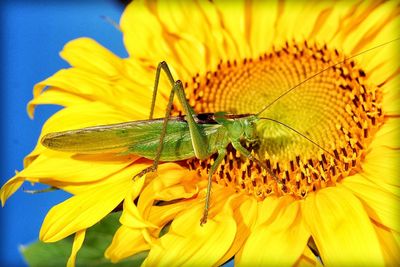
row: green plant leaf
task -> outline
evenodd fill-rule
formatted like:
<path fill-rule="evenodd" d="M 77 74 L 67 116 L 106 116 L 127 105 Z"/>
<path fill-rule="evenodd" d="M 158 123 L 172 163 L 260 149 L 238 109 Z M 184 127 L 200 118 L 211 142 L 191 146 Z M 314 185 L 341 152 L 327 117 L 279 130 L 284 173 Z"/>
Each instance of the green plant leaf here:
<path fill-rule="evenodd" d="M 111 243 L 113 235 L 120 225 L 119 220 L 121 213 L 117 212 L 109 215 L 101 221 L 89 229 L 87 231 L 84 243 L 77 256 L 76 265 L 77 267 L 90 266 L 102 267 L 109 266 L 119 266 L 123 267 L 128 266 L 140 266 L 147 255 L 147 252 L 143 253 L 140 253 L 114 264 L 104 257 L 104 253 L 109 244 Z M 27 246 L 22 246 L 20 250 L 29 266 L 34 267 L 66 266 L 67 261 L 71 252 L 73 237 L 69 237 L 54 243 L 45 243 L 38 241 Z"/>

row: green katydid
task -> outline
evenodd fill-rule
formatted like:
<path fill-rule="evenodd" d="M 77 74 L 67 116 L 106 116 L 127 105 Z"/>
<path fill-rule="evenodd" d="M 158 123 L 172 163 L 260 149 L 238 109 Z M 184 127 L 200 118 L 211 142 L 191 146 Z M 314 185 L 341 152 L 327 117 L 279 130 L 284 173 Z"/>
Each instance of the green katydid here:
<path fill-rule="evenodd" d="M 192 158 L 205 159 L 218 152 L 218 156 L 211 168 L 208 177 L 208 184 L 204 212 L 201 223 L 205 223 L 207 219 L 210 197 L 212 176 L 226 155 L 226 147 L 230 144 L 243 155 L 264 167 L 278 182 L 279 180 L 267 166 L 256 158 L 245 148 L 240 144 L 241 138 L 250 141 L 255 140 L 255 123 L 260 119 L 255 114 L 233 115 L 222 112 L 202 114 L 196 114 L 187 101 L 182 84 L 180 80 L 175 81 L 166 63 L 161 61 L 157 69 L 155 83 L 149 120 L 136 121 L 116 124 L 90 127 L 74 130 L 52 133 L 45 135 L 42 140 L 43 145 L 54 150 L 88 153 L 105 152 L 109 150 L 138 155 L 153 160 L 153 165 L 134 176 L 141 176 L 152 171 L 156 171 L 160 161 L 177 161 Z M 172 86 L 169 101 L 164 119 L 152 119 L 161 70 L 165 72 Z M 186 115 L 182 117 L 170 117 L 174 94 L 176 93 Z"/>
<path fill-rule="evenodd" d="M 166 62 L 161 62 L 157 68 L 149 119 L 108 125 L 104 125 L 60 132 L 50 133 L 44 136 L 41 141 L 44 146 L 54 150 L 82 153 L 100 153 L 110 151 L 117 151 L 121 153 L 133 154 L 153 160 L 153 165 L 134 176 L 141 176 L 149 172 L 156 171 L 160 161 L 178 161 L 192 158 L 205 159 L 217 153 L 217 157 L 210 169 L 208 175 L 208 183 L 204 209 L 201 224 L 206 223 L 209 209 L 212 180 L 212 176 L 226 155 L 226 149 L 229 143 L 242 155 L 255 162 L 265 169 L 278 184 L 283 186 L 282 182 L 270 169 L 267 165 L 251 154 L 246 148 L 242 146 L 241 141 L 257 141 L 256 124 L 261 119 L 271 120 L 284 126 L 302 136 L 333 157 L 333 155 L 315 142 L 301 133 L 287 125 L 272 119 L 259 117 L 259 115 L 281 98 L 304 83 L 329 69 L 361 54 L 395 41 L 393 40 L 347 58 L 326 68 L 307 78 L 295 86 L 287 90 L 272 102 L 265 106 L 257 114 L 230 114 L 223 112 L 196 114 L 187 101 L 182 83 L 179 79 L 175 81 Z M 153 112 L 155 104 L 160 74 L 163 69 L 172 86 L 165 117 L 160 119 L 153 119 Z M 171 117 L 171 112 L 175 93 L 177 95 L 184 112 L 185 116 Z"/>

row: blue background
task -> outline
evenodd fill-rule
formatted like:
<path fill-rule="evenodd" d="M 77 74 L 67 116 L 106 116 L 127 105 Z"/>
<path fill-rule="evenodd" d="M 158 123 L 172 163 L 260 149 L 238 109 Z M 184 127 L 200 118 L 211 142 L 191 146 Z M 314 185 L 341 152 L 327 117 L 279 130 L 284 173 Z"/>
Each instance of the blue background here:
<path fill-rule="evenodd" d="M 15 171 L 23 168 L 23 158 L 34 148 L 43 123 L 57 108 L 53 106 L 41 106 L 36 111 L 34 120 L 30 120 L 26 112 L 26 105 L 32 97 L 32 89 L 34 84 L 50 76 L 58 70 L 69 66 L 58 55 L 64 44 L 70 40 L 84 36 L 92 37 L 118 55 L 125 57 L 126 53 L 122 41 L 122 34 L 100 16 L 107 16 L 118 23 L 124 6 L 117 1 L 107 0 L 93 1 L 19 1 L 0 1 L 1 21 L 0 25 L 1 49 L 0 65 L 1 133 L 0 139 L 1 155 L 1 186 L 14 175 Z M 41 224 L 48 210 L 54 205 L 67 198 L 66 194 L 59 192 L 32 195 L 25 193 L 20 188 L 7 202 L 5 207 L 0 209 L 1 222 L 0 231 L 0 266 L 25 266 L 17 247 L 37 240 Z M 25 183 L 24 188 L 29 189 L 30 185 Z"/>

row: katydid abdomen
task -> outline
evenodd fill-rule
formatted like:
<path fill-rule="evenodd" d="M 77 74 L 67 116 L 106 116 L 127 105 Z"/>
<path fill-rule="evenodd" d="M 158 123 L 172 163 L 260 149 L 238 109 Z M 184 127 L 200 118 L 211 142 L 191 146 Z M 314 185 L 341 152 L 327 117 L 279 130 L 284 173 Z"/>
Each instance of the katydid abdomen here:
<path fill-rule="evenodd" d="M 160 145 L 160 133 L 162 130 L 164 119 L 147 120 L 137 121 L 101 126 L 96 126 L 79 129 L 47 134 L 42 138 L 42 144 L 50 149 L 67 152 L 82 153 L 99 153 L 114 152 L 124 154 L 132 154 L 144 157 L 148 159 L 155 159 L 158 146 Z M 161 161 L 177 161 L 195 157 L 194 151 L 187 121 L 182 117 L 172 117 L 168 121 L 165 137 L 163 141 L 163 148 L 160 158 Z M 226 134 L 226 129 L 218 124 L 210 124 L 204 123 L 199 125 L 200 129 L 206 138 L 208 146 L 207 151 L 211 155 L 216 152 L 217 143 L 224 142 Z"/>

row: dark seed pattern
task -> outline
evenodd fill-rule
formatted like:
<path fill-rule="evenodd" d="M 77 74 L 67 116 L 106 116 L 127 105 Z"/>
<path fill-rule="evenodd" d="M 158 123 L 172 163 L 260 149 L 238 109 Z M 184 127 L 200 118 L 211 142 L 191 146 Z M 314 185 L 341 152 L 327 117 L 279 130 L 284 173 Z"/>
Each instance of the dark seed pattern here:
<path fill-rule="evenodd" d="M 375 133 L 384 122 L 384 112 L 381 107 L 382 97 L 381 85 L 375 86 L 368 82 L 368 74 L 352 59 L 329 69 L 303 84 L 277 101 L 277 103 L 265 112 L 265 116 L 276 119 L 295 128 L 317 143 L 330 153 L 323 151 L 297 134 L 272 124 L 257 128 L 259 135 L 258 146 L 247 145 L 248 149 L 261 160 L 282 180 L 278 184 L 268 172 L 249 159 L 245 159 L 229 145 L 228 152 L 223 163 L 214 174 L 213 178 L 216 183 L 235 188 L 238 192 L 246 192 L 260 201 L 270 195 L 281 195 L 290 194 L 297 198 L 305 198 L 308 192 L 334 185 L 338 181 L 361 170 L 366 151 Z M 287 90 L 323 69 L 343 60 L 345 56 L 336 49 L 330 49 L 326 44 L 322 45 L 307 43 L 286 43 L 285 47 L 278 49 L 273 47 L 272 52 L 263 54 L 253 59 L 249 58 L 222 61 L 211 70 L 203 74 L 194 74 L 191 80 L 184 83 L 189 102 L 198 113 L 222 111 L 239 114 L 258 112 L 265 105 L 271 102 Z M 206 177 L 211 164 L 215 160 L 215 156 L 205 160 L 191 159 L 187 161 L 189 168 Z M 179 110 L 174 106 L 174 113 L 179 114 Z"/>

